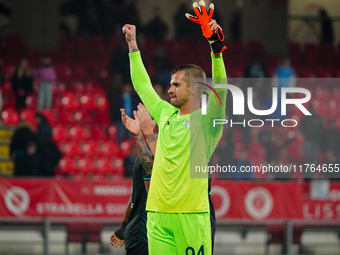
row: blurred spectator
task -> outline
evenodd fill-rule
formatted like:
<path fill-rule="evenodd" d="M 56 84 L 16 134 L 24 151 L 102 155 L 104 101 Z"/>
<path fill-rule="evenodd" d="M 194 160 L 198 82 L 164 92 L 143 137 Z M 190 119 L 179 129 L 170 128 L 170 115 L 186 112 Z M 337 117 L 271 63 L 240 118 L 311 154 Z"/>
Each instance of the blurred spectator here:
<path fill-rule="evenodd" d="M 119 9 L 120 15 L 121 13 L 120 26 L 120 30 L 122 26 L 126 24 L 133 24 L 137 27 L 141 27 L 140 15 L 139 14 L 138 9 L 136 6 L 136 0 L 129 0 L 131 1 L 126 1 L 122 9 L 123 10 Z"/>
<path fill-rule="evenodd" d="M 153 73 L 154 75 L 153 80 L 155 83 L 159 83 L 163 85 L 164 86 L 168 84 L 169 84 L 170 78 L 169 74 L 170 72 L 174 67 L 174 66 L 171 60 L 167 54 L 165 49 L 162 45 L 156 48 L 155 54 L 153 60 L 154 69 Z"/>
<path fill-rule="evenodd" d="M 126 113 L 129 117 L 133 117 L 133 111 L 134 107 L 140 103 L 140 101 L 138 97 L 134 91 L 132 84 L 128 83 L 125 83 L 122 87 L 121 92 L 116 95 L 115 97 L 110 100 L 111 116 L 111 120 L 113 124 L 117 126 L 118 130 L 117 135 L 117 142 L 121 143 L 124 139 L 129 140 L 131 139 L 131 135 L 129 131 L 125 128 L 121 120 L 120 108 L 124 108 Z"/>
<path fill-rule="evenodd" d="M 169 95 L 165 92 L 164 88 L 161 84 L 157 83 L 153 85 L 154 89 L 158 95 L 162 100 L 169 101 Z"/>
<path fill-rule="evenodd" d="M 44 115 L 40 113 L 36 113 L 35 116 L 35 120 L 37 124 L 37 130 L 36 135 L 37 133 L 38 146 L 41 147 L 44 143 L 46 139 L 46 137 L 48 137 L 52 136 L 52 128 L 49 123 L 47 119 Z"/>
<path fill-rule="evenodd" d="M 173 22 L 175 29 L 175 39 L 177 40 L 185 38 L 192 39 L 197 39 L 200 34 L 200 27 L 198 26 L 194 23 L 190 21 L 185 17 L 184 13 L 192 13 L 192 8 L 187 8 L 187 6 L 185 3 L 181 3 L 178 7 L 176 11 L 173 16 Z"/>
<path fill-rule="evenodd" d="M 56 168 L 62 156 L 62 155 L 58 147 L 52 138 L 52 128 L 48 122 L 45 116 L 40 113 L 36 113 L 35 118 L 37 125 L 37 133 L 36 131 L 37 138 L 38 150 L 39 160 L 39 164 L 38 175 L 48 177 L 55 176 Z"/>
<path fill-rule="evenodd" d="M 273 86 L 278 88 L 279 96 L 281 95 L 280 92 L 282 87 L 295 87 L 296 81 L 295 76 L 295 72 L 293 68 L 290 63 L 290 59 L 287 57 L 285 57 L 281 59 L 279 66 L 275 69 L 274 73 Z"/>
<path fill-rule="evenodd" d="M 277 166 L 279 167 L 284 166 L 288 166 L 291 162 L 287 149 L 285 147 L 281 147 L 281 148 L 278 155 L 278 159 Z M 288 181 L 292 178 L 293 174 L 288 171 L 279 171 L 274 173 L 273 174 L 273 175 L 276 180 L 283 181 Z M 268 174 L 269 176 L 269 173 Z"/>
<path fill-rule="evenodd" d="M 138 155 L 138 152 L 137 147 L 135 144 L 131 146 L 130 155 L 127 156 L 124 160 L 124 167 L 125 177 L 128 178 L 132 178 L 133 176 L 133 166 L 136 159 Z"/>
<path fill-rule="evenodd" d="M 277 107 L 273 114 L 270 116 L 273 118 L 282 120 L 286 116 L 281 115 L 282 108 L 281 107 L 281 88 L 294 87 L 296 86 L 296 81 L 295 72 L 293 68 L 290 64 L 290 59 L 287 57 L 285 57 L 281 59 L 279 66 L 275 69 L 274 74 L 273 81 L 273 87 L 277 87 L 278 94 L 278 98 Z M 289 116 L 289 110 L 290 109 L 286 108 L 286 115 Z M 270 97 L 272 97 L 271 94 Z"/>
<path fill-rule="evenodd" d="M 237 171 L 236 172 L 232 174 L 232 178 L 238 180 L 251 180 L 253 179 L 253 175 L 252 171 L 245 171 L 245 167 L 250 167 L 251 169 L 251 164 L 248 158 L 248 154 L 246 149 L 242 149 L 240 153 L 240 155 L 235 164 L 236 166 Z M 242 170 L 241 168 L 242 166 Z"/>
<path fill-rule="evenodd" d="M 215 152 L 218 158 L 217 164 L 222 167 L 225 166 L 235 166 L 235 161 L 234 157 L 235 145 L 232 140 L 233 134 L 233 130 L 232 129 L 228 129 L 228 130 L 222 138 Z M 229 173 L 225 172 L 220 172 L 218 176 L 220 178 L 228 178 Z"/>
<path fill-rule="evenodd" d="M 319 15 L 321 28 L 320 43 L 333 43 L 334 41 L 334 36 L 333 25 L 331 17 L 328 14 L 326 10 L 322 9 L 320 10 L 319 11 Z"/>
<path fill-rule="evenodd" d="M 111 55 L 110 64 L 109 69 L 114 72 L 115 72 L 116 75 L 119 75 L 123 83 L 129 83 L 131 82 L 130 73 L 130 67 L 128 55 L 128 50 L 125 42 L 121 41 L 118 48 L 113 51 Z"/>
<path fill-rule="evenodd" d="M 26 108 L 26 98 L 27 98 L 29 94 L 33 93 L 33 81 L 32 72 L 30 71 L 27 59 L 22 59 L 19 63 L 12 76 L 11 79 L 12 90 L 13 90 L 15 96 L 16 102 L 15 106 L 19 116 L 20 116 L 20 114 L 21 110 Z"/>
<path fill-rule="evenodd" d="M 314 107 L 310 103 L 309 110 L 312 116 L 303 116 L 300 125 L 300 129 L 303 134 L 305 139 L 303 147 L 304 151 L 304 163 L 309 164 L 313 164 L 317 165 L 319 162 L 319 156 L 321 139 L 324 132 L 323 123 L 322 118 L 315 112 Z M 308 173 L 306 177 L 309 177 Z"/>
<path fill-rule="evenodd" d="M 29 123 L 25 121 L 21 121 L 14 132 L 10 145 L 10 157 L 14 164 L 14 176 L 36 176 L 38 172 L 38 165 L 37 142 L 37 137 L 33 131 L 33 127 Z"/>
<path fill-rule="evenodd" d="M 325 131 L 323 135 L 322 142 L 323 151 L 325 151 L 325 152 L 329 150 L 333 152 L 333 154 L 337 157 L 339 157 L 340 151 L 340 132 L 337 128 L 336 124 L 336 120 L 332 119 L 330 122 L 329 128 L 326 130 Z"/>
<path fill-rule="evenodd" d="M 270 132 L 266 131 L 264 131 L 260 133 L 259 138 L 264 147 L 266 154 L 266 161 L 270 164 L 276 164 L 278 161 L 278 157 L 280 150 L 280 141 L 278 133 L 274 131 Z"/>
<path fill-rule="evenodd" d="M 1 88 L 3 83 L 5 79 L 2 69 L 3 63 L 2 59 L 0 59 L 0 116 L 1 116 L 3 104 L 3 100 Z"/>
<path fill-rule="evenodd" d="M 8 6 L 8 4 L 5 4 L 0 2 L 0 14 L 5 16 L 10 17 L 11 15 L 12 11 Z"/>
<path fill-rule="evenodd" d="M 328 166 L 338 164 L 340 163 L 340 161 L 339 157 L 337 157 L 331 149 L 327 149 L 325 153 L 325 159 L 324 164 L 326 164 Z M 329 170 L 323 173 L 324 177 L 329 179 L 332 181 L 340 181 L 340 173 L 333 170 L 332 172 L 330 169 L 330 168 L 327 169 Z"/>
<path fill-rule="evenodd" d="M 166 36 L 168 32 L 168 26 L 162 18 L 160 13 L 160 9 L 159 7 L 155 7 L 154 10 L 154 17 L 145 25 L 144 30 L 144 34 L 146 38 L 153 38 L 159 40 L 157 41 L 162 41 Z"/>
<path fill-rule="evenodd" d="M 119 13 L 115 11 L 115 7 L 112 0 L 101 0 L 96 2 L 98 2 L 98 9 L 97 14 L 100 25 L 101 31 L 100 31 L 102 35 L 107 36 L 113 33 L 115 24 L 117 24 L 117 20 L 119 17 Z"/>
<path fill-rule="evenodd" d="M 39 152 L 39 170 L 38 175 L 41 176 L 50 177 L 55 176 L 57 166 L 58 166 L 59 162 L 62 157 L 62 154 L 59 149 L 57 145 L 53 140 L 52 137 L 52 133 L 48 134 L 46 134 L 42 143 L 38 146 Z"/>
<path fill-rule="evenodd" d="M 59 27 L 60 28 L 62 33 L 68 36 L 70 36 L 74 34 L 74 30 L 78 28 L 75 28 L 78 22 L 74 18 L 77 14 L 78 5 L 76 0 L 67 0 L 60 4 L 59 11 L 60 16 Z"/>
<path fill-rule="evenodd" d="M 37 81 L 39 85 L 38 96 L 38 107 L 37 111 L 39 112 L 43 109 L 50 109 L 52 105 L 53 93 L 52 88 L 52 84 L 56 79 L 56 72 L 54 67 L 51 62 L 51 59 L 48 57 L 42 57 L 40 61 L 40 64 L 36 71 L 35 70 L 34 77 L 35 81 Z"/>
<path fill-rule="evenodd" d="M 242 15 L 242 9 L 239 9 L 239 8 L 235 10 L 232 15 L 230 28 L 231 38 L 232 40 L 237 41 L 241 41 L 241 29 L 242 19 L 241 21 Z"/>
<path fill-rule="evenodd" d="M 245 70 L 244 75 L 245 78 L 264 78 L 268 77 L 268 73 L 266 68 L 261 59 L 259 55 L 255 54 L 257 55 L 253 55 L 248 65 Z"/>
<path fill-rule="evenodd" d="M 98 15 L 95 1 L 91 0 L 86 0 L 82 1 L 79 1 L 77 12 L 78 16 L 78 35 L 85 36 L 98 35 L 101 31 L 99 18 Z"/>

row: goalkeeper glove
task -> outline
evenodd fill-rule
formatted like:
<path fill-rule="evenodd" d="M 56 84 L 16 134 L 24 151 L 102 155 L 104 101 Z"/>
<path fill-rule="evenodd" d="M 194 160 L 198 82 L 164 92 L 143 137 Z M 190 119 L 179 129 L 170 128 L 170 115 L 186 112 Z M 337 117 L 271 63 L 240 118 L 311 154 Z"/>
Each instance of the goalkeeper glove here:
<path fill-rule="evenodd" d="M 114 232 L 116 236 L 117 237 L 122 240 L 124 240 L 125 232 L 125 231 L 127 224 L 126 222 L 122 222 L 121 226 L 115 231 Z"/>
<path fill-rule="evenodd" d="M 200 7 L 195 1 L 193 4 L 194 11 L 197 16 L 194 16 L 190 14 L 186 13 L 185 16 L 191 21 L 201 25 L 202 33 L 203 31 L 203 36 L 207 39 L 210 44 L 215 56 L 221 53 L 225 50 L 227 49 L 227 47 L 223 45 L 224 37 L 224 35 L 221 29 L 219 27 L 215 32 L 211 30 L 211 26 L 207 23 L 209 23 L 212 17 L 214 10 L 214 4 L 211 3 L 209 7 L 209 11 L 207 11 L 205 4 L 206 3 L 202 0 L 199 3 Z"/>

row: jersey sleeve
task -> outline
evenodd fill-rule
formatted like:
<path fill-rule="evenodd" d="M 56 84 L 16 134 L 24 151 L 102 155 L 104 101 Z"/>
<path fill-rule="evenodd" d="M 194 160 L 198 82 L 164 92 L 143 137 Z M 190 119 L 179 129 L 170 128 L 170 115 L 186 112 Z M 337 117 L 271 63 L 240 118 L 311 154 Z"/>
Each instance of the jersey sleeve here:
<path fill-rule="evenodd" d="M 158 95 L 153 88 L 148 74 L 143 63 L 141 56 L 140 51 L 129 53 L 131 78 L 134 88 L 151 116 L 155 119 L 158 124 L 159 121 L 161 108 L 160 106 L 163 101 Z"/>
<path fill-rule="evenodd" d="M 218 125 L 214 127 L 213 124 L 214 119 L 224 119 L 225 117 L 226 106 L 227 88 L 216 88 L 216 84 L 227 84 L 227 77 L 225 68 L 222 56 L 222 54 L 215 56 L 211 53 L 212 61 L 212 68 L 213 86 L 218 94 L 221 100 L 221 105 L 219 101 L 216 105 L 212 98 L 209 98 L 207 106 L 207 114 L 203 116 L 202 123 L 204 128 L 205 136 L 210 138 L 207 141 L 207 150 L 208 162 L 211 156 L 217 145 L 217 144 L 222 136 L 223 129 L 223 125 Z"/>
<path fill-rule="evenodd" d="M 224 118 L 225 114 L 226 106 L 227 88 L 215 88 L 216 84 L 227 84 L 227 78 L 226 71 L 224 63 L 222 56 L 222 53 L 216 56 L 212 53 L 211 52 L 212 64 L 212 76 L 215 89 L 219 96 L 221 100 L 222 104 L 217 104 L 217 105 L 210 99 L 208 100 L 207 111 L 207 115 L 211 117 L 212 118 Z"/>

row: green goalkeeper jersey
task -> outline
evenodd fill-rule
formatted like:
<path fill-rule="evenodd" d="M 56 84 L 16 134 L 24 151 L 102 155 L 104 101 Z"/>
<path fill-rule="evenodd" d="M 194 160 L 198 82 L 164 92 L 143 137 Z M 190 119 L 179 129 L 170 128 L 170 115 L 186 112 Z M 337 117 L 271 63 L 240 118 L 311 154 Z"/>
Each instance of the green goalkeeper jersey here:
<path fill-rule="evenodd" d="M 226 89 L 216 89 L 222 101 L 222 105 L 216 104 L 210 100 L 208 102 L 206 115 L 202 115 L 200 110 L 184 115 L 179 115 L 179 110 L 167 102 L 162 100 L 153 89 L 150 79 L 146 71 L 141 58 L 140 51 L 129 53 L 130 59 L 130 65 L 132 81 L 135 89 L 152 117 L 157 121 L 159 131 L 157 145 L 147 203 L 146 210 L 151 211 L 170 213 L 188 213 L 209 212 L 208 187 L 208 178 L 195 178 L 203 175 L 191 175 L 196 166 L 206 166 L 210 158 L 222 135 L 222 124 L 213 128 L 213 119 L 223 119 L 225 116 Z M 221 84 L 226 84 L 226 73 L 221 53 L 217 56 L 212 55 L 213 78 L 220 78 Z M 208 177 L 205 173 L 203 177 Z"/>

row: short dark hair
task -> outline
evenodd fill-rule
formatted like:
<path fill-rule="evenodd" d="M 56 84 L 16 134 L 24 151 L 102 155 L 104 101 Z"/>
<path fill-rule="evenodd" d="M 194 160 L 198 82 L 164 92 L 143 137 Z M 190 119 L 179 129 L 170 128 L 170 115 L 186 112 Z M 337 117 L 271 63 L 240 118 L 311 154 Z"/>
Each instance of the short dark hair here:
<path fill-rule="evenodd" d="M 188 80 L 186 81 L 189 86 L 190 77 L 191 78 L 206 78 L 206 75 L 202 68 L 196 65 L 192 64 L 185 64 L 187 65 L 182 65 L 176 68 L 171 71 L 171 75 L 173 75 L 178 72 L 183 71 L 185 71 L 187 76 Z"/>

